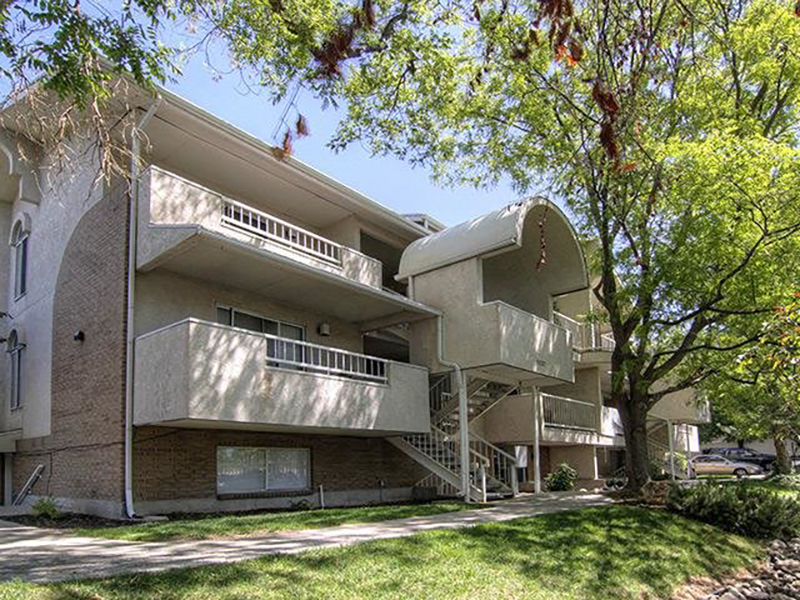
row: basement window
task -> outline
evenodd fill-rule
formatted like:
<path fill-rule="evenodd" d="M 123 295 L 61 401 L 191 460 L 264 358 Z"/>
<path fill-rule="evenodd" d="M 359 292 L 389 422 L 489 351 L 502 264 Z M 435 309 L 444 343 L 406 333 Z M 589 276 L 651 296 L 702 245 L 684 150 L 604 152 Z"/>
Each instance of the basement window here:
<path fill-rule="evenodd" d="M 217 450 L 217 494 L 247 494 L 269 492 L 301 491 L 310 489 L 310 450 L 306 448 L 276 448 L 219 446 Z"/>

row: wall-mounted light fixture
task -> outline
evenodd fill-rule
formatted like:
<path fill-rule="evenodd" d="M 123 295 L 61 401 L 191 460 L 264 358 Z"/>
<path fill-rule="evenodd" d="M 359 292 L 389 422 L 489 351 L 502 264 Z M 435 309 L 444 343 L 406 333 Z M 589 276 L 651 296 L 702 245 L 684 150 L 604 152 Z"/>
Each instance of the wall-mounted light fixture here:
<path fill-rule="evenodd" d="M 331 330 L 330 323 L 326 322 L 321 322 L 318 326 L 317 331 L 320 336 L 327 337 L 331 335 Z"/>
<path fill-rule="evenodd" d="M 83 342 L 85 339 L 85 335 L 83 331 L 82 330 L 78 330 L 78 331 L 74 333 L 73 338 L 76 341 Z"/>

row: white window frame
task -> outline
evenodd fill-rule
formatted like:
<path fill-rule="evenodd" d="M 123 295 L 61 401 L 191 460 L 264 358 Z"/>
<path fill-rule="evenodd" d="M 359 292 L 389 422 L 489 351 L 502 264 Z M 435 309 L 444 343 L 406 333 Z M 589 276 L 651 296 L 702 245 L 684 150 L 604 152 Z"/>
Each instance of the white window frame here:
<path fill-rule="evenodd" d="M 263 315 L 249 310 L 243 310 L 233 306 L 219 303 L 215 304 L 215 319 L 217 319 L 220 310 L 225 310 L 230 312 L 230 321 L 227 323 L 220 323 L 228 326 L 235 327 L 235 313 L 243 314 L 255 318 L 275 323 L 277 327 L 276 337 L 285 337 L 281 335 L 281 326 L 289 326 L 301 330 L 301 337 L 298 341 L 307 341 L 307 331 L 305 326 L 301 324 Z"/>
<path fill-rule="evenodd" d="M 9 401 L 11 411 L 22 408 L 22 381 L 23 369 L 22 364 L 23 352 L 25 345 L 19 342 L 19 335 L 16 330 L 12 330 L 7 341 L 7 351 L 10 356 Z"/>
<path fill-rule="evenodd" d="M 311 451 L 309 447 L 289 447 L 233 446 L 219 445 L 216 451 L 216 486 L 218 495 L 242 495 L 257 494 L 290 493 L 294 492 L 301 494 L 311 489 L 312 474 Z M 238 449 L 253 451 L 258 451 L 263 454 L 264 464 L 263 463 L 264 479 L 263 484 L 259 490 L 222 490 L 220 484 L 220 456 L 222 451 Z M 301 487 L 272 487 L 269 480 L 270 452 L 278 452 L 295 451 L 303 454 L 305 465 L 306 480 Z"/>
<path fill-rule="evenodd" d="M 23 297 L 27 292 L 27 285 L 29 261 L 29 245 L 28 243 L 30 232 L 25 229 L 21 220 L 19 220 L 15 223 L 12 235 L 11 245 L 13 249 L 14 271 L 14 300 L 16 301 Z"/>

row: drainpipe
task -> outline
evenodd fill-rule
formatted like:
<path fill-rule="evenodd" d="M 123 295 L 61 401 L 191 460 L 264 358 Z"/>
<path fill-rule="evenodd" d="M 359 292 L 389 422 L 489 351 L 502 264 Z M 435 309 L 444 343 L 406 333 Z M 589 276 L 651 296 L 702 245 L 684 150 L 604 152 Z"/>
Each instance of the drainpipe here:
<path fill-rule="evenodd" d="M 444 357 L 444 328 L 443 315 L 438 315 L 437 320 L 437 359 L 439 363 L 453 369 L 458 383 L 459 391 L 459 428 L 461 453 L 460 453 L 461 487 L 465 502 L 470 504 L 470 465 L 467 388 L 465 377 L 459 364 Z M 410 299 L 414 300 L 414 276 L 409 276 L 409 283 L 408 290 Z"/>
<path fill-rule="evenodd" d="M 140 146 L 140 133 L 152 118 L 162 102 L 162 97 L 159 93 L 156 98 L 133 130 L 131 146 L 130 184 L 130 207 L 128 269 L 127 288 L 126 353 L 125 421 L 124 442 L 124 470 L 125 510 L 128 518 L 135 518 L 133 494 L 132 459 L 133 443 L 133 394 L 134 372 L 134 302 L 136 262 L 137 252 L 136 248 L 138 224 L 138 209 Z"/>

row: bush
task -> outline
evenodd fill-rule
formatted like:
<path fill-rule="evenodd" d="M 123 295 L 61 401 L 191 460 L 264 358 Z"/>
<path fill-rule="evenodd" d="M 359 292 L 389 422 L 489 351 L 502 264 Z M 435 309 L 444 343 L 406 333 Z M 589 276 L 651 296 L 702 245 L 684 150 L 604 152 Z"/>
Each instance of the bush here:
<path fill-rule="evenodd" d="M 561 463 L 554 471 L 546 476 L 544 480 L 544 486 L 547 491 L 568 491 L 574 489 L 578 474 L 576 470 L 566 463 Z"/>
<path fill-rule="evenodd" d="M 800 475 L 785 475 L 777 474 L 769 477 L 767 481 L 782 489 L 792 490 L 796 490 L 800 491 Z"/>
<path fill-rule="evenodd" d="M 50 519 L 51 520 L 58 520 L 61 516 L 61 512 L 55 501 L 51 498 L 44 498 L 44 497 L 37 500 L 32 507 L 32 514 L 37 517 Z"/>
<path fill-rule="evenodd" d="M 800 536 L 800 501 L 793 498 L 780 495 L 771 490 L 746 485 L 726 484 L 707 484 L 688 487 L 674 486 L 667 497 L 667 507 L 672 511 L 687 517 L 711 524 L 734 533 L 756 538 L 771 539 L 789 539 Z"/>

